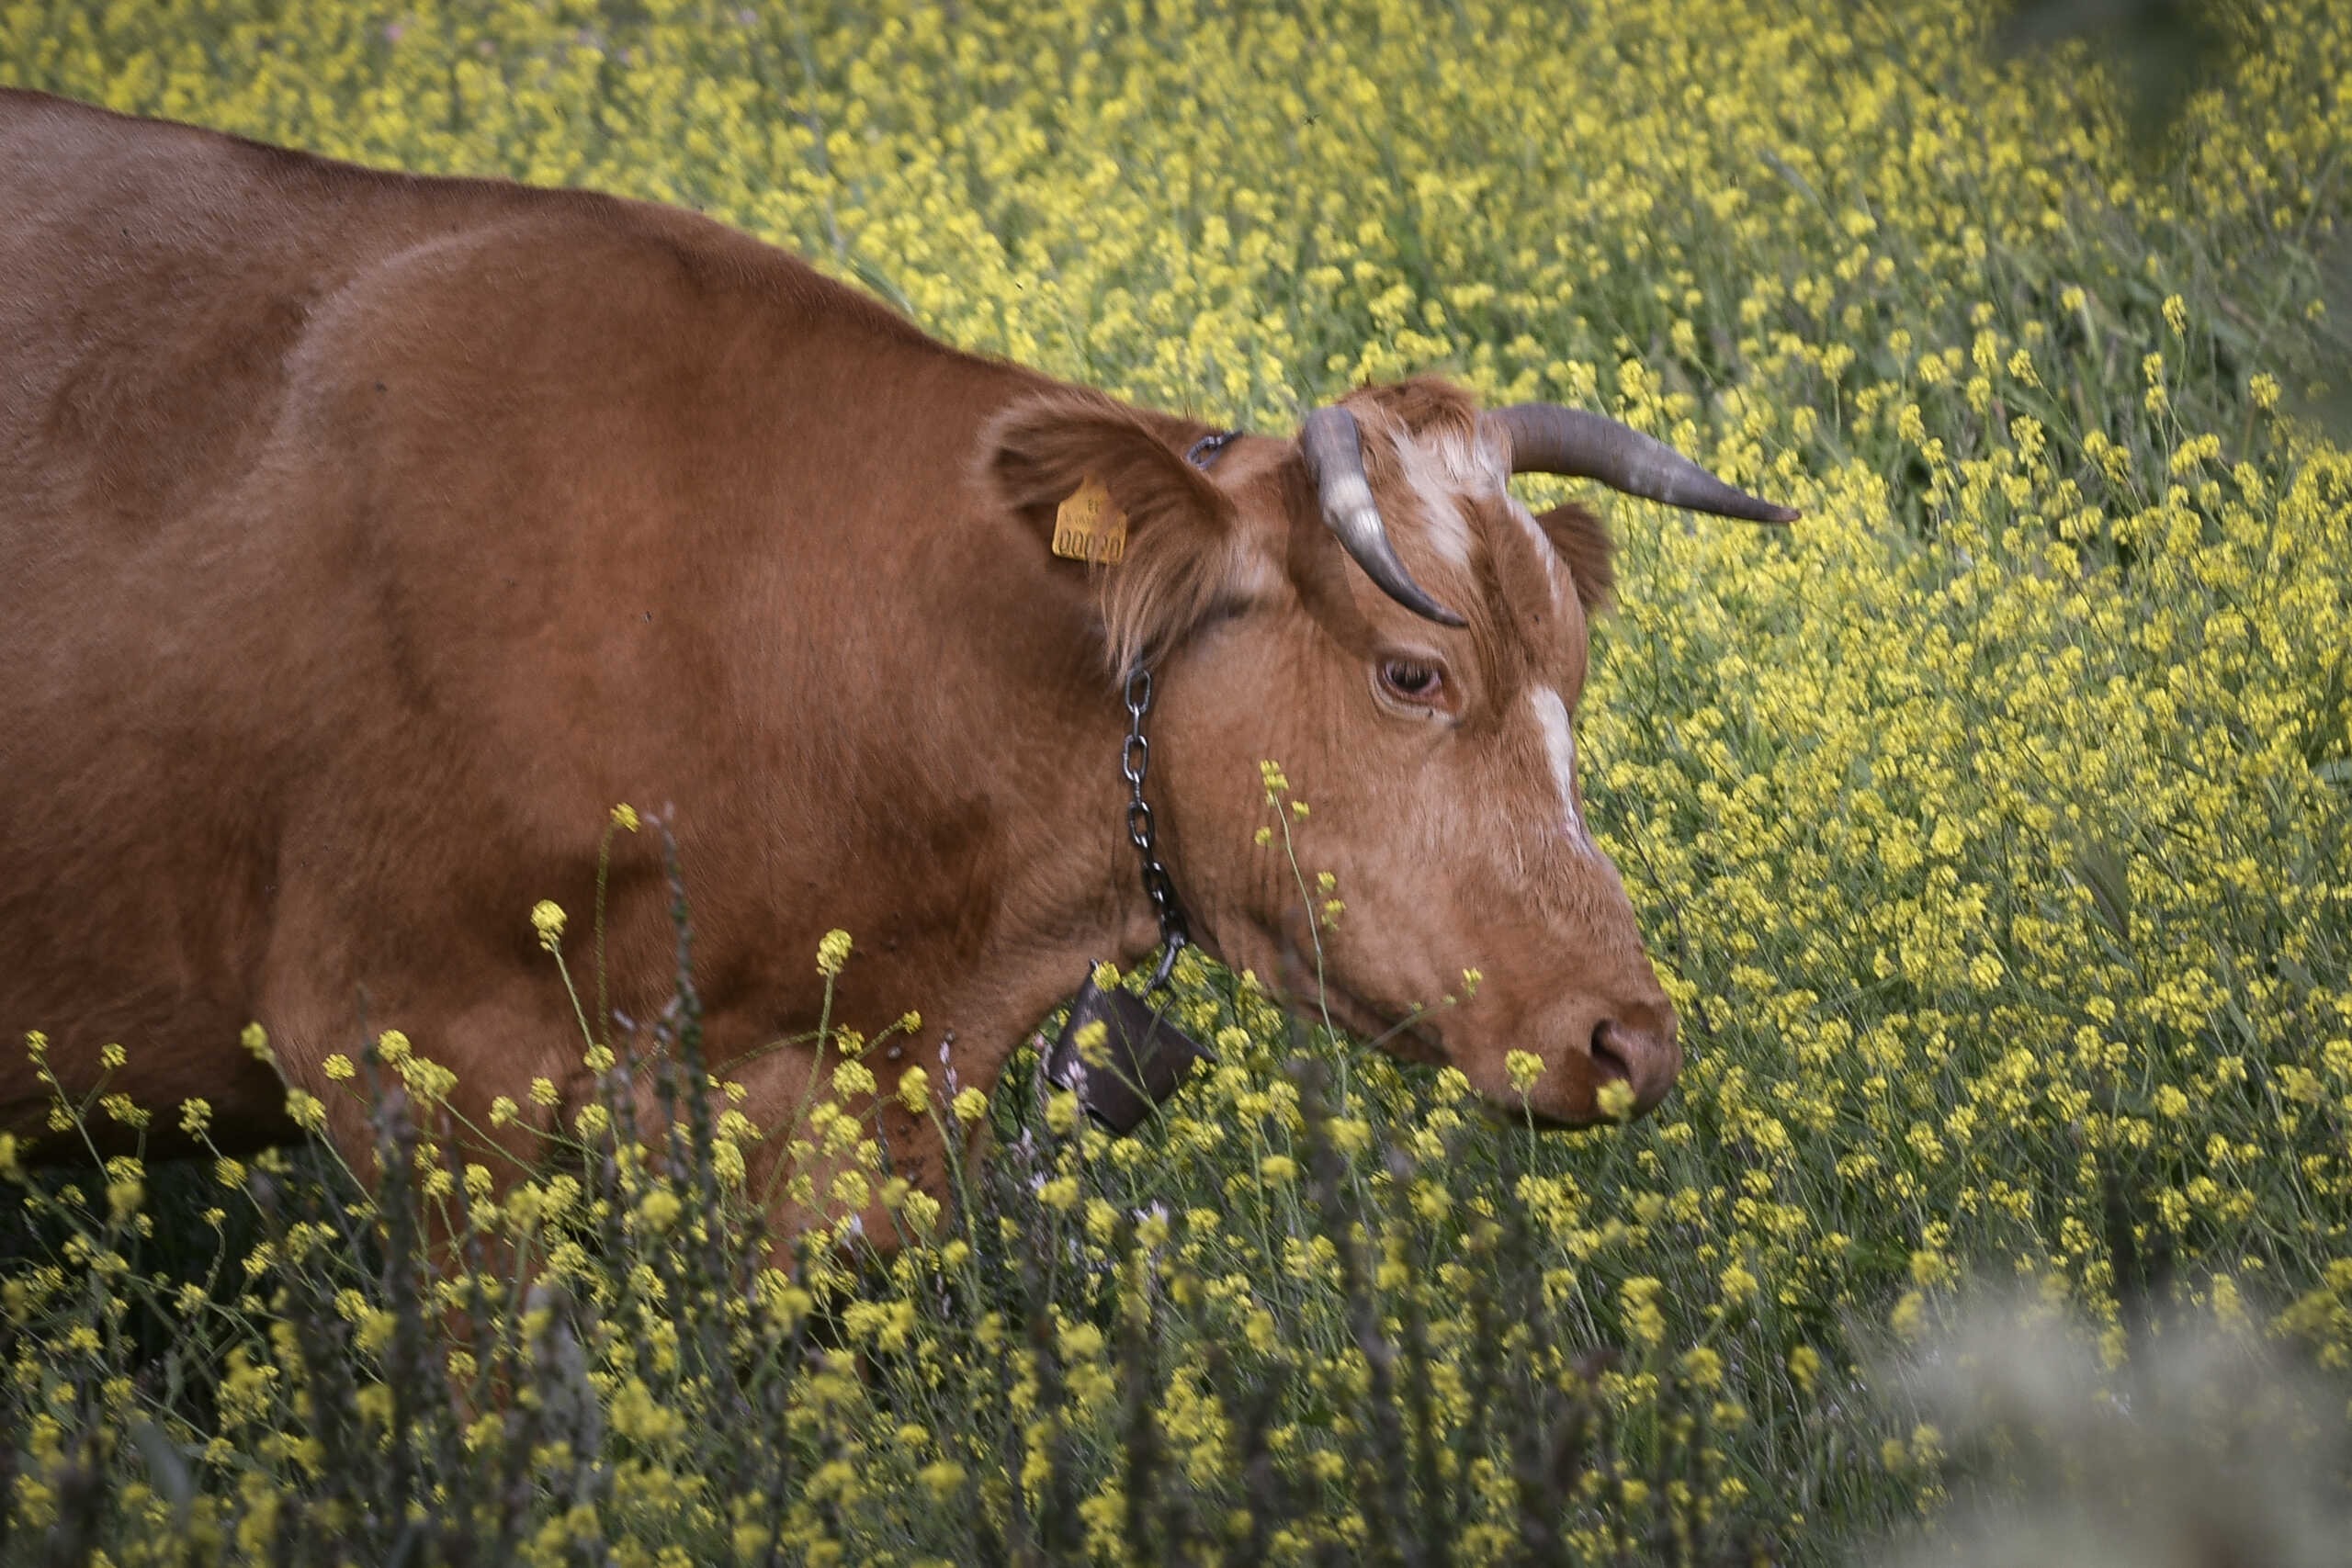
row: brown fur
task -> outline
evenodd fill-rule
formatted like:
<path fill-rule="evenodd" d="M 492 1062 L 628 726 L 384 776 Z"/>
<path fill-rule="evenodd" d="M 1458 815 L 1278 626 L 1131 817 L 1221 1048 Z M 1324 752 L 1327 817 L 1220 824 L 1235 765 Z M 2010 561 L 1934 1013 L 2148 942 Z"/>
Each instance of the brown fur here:
<path fill-rule="evenodd" d="M 1534 519 L 1572 572 L 1579 599 L 1588 612 L 1600 613 L 1611 607 L 1614 601 L 1613 542 L 1604 524 L 1589 511 L 1572 502 L 1547 510 Z"/>
<path fill-rule="evenodd" d="M 69 1091 L 87 1090 L 108 1040 L 130 1052 L 111 1085 L 154 1107 L 202 1095 L 232 1145 L 285 1136 L 280 1084 L 234 1045 L 248 1019 L 268 1026 L 288 1078 L 329 1100 L 333 1136 L 355 1155 L 365 1130 L 320 1063 L 390 1025 L 459 1073 L 458 1108 L 474 1119 L 542 1074 L 581 1096 L 578 1030 L 526 918 L 535 899 L 564 904 L 584 972 L 598 828 L 615 801 L 666 813 L 682 847 L 713 1057 L 734 1062 L 766 1122 L 799 1100 L 812 1064 L 802 1048 L 752 1054 L 816 1022 L 818 937 L 835 925 L 856 936 L 835 1018 L 868 1032 L 920 1008 L 923 1034 L 874 1063 L 888 1086 L 910 1064 L 987 1089 L 1022 1033 L 1099 958 L 1138 959 L 1155 937 L 1123 829 L 1117 669 L 1148 652 L 1159 675 L 1151 781 L 1167 856 L 1207 942 L 1271 980 L 1303 926 L 1288 867 L 1257 847 L 1260 758 L 1279 758 L 1315 814 L 1298 829 L 1308 870 L 1334 870 L 1348 913 L 1323 939 L 1334 1010 L 1374 1030 L 1486 973 L 1478 997 L 1400 1036 L 1400 1049 L 1452 1059 L 1506 1107 L 1508 1049 L 1544 1058 L 1532 1111 L 1562 1121 L 1594 1114 L 1596 1026 L 1607 1021 L 1645 1103 L 1674 1077 L 1673 1023 L 1612 869 L 1571 843 L 1532 702 L 1548 687 L 1572 706 L 1584 680 L 1586 615 L 1609 591 L 1607 536 L 1572 508 L 1544 520 L 1576 592 L 1560 592 L 1497 476 L 1449 500 L 1405 493 L 1402 443 L 1478 442 L 1476 408 L 1459 389 L 1427 380 L 1354 393 L 1370 471 L 1408 565 L 1474 624 L 1460 633 L 1419 622 L 1371 588 L 1323 528 L 1295 444 L 1247 436 L 1202 474 L 1181 457 L 1203 427 L 950 349 L 787 255 L 689 213 L 594 195 L 375 172 L 11 91 L 0 94 L 0 1039 L 43 1028 Z M 668 898 L 650 837 L 620 840 L 611 897 L 610 994 L 622 1013 L 650 1019 L 670 992 Z M 1094 573 L 1047 553 L 1052 507 L 1092 472 L 1133 520 L 1127 562 Z M 1400 656 L 1445 665 L 1442 710 L 1399 709 L 1375 691 L 1381 661 Z M 0 1127 L 38 1132 L 46 1095 L 14 1048 L 0 1054 Z M 935 1187 L 944 1151 L 895 1110 L 884 1123 L 899 1169 Z M 1430 507 L 1457 510 L 1466 558 L 1433 549 Z"/>
<path fill-rule="evenodd" d="M 1059 504 L 1091 477 L 1102 481 L 1125 509 L 1128 540 L 1122 562 L 1101 571 L 1108 669 L 1119 674 L 1151 654 L 1167 649 L 1217 608 L 1227 589 L 1226 553 L 1236 528 L 1232 504 L 1208 476 L 1184 460 L 1170 444 L 1184 432 L 1091 390 L 1060 387 L 1023 400 L 992 421 L 980 444 L 998 497 L 1049 543 Z"/>

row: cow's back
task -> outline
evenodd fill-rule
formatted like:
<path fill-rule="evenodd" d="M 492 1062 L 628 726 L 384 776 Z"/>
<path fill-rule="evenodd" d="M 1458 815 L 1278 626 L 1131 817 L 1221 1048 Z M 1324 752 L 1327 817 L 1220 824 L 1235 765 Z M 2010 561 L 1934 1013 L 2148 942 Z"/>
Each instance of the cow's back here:
<path fill-rule="evenodd" d="M 17 1045 L 26 1029 L 56 1031 L 75 1087 L 90 1084 L 97 1043 L 119 1038 L 139 1058 L 114 1081 L 152 1105 L 202 1093 L 227 1120 L 268 1121 L 280 1091 L 273 1076 L 233 1052 L 237 1031 L 272 992 L 268 966 L 314 968 L 322 989 L 311 1022 L 345 1047 L 370 1010 L 402 1002 L 368 989 L 373 976 L 436 971 L 460 994 L 469 979 L 415 943 L 445 934 L 418 907 L 520 900 L 520 888 L 469 886 L 458 840 L 500 843 L 522 875 L 534 809 L 592 833 L 597 805 L 542 787 L 550 754 L 599 742 L 559 728 L 567 697 L 630 714 L 642 701 L 589 688 L 639 648 L 578 616 L 592 591 L 636 592 L 614 560 L 656 561 L 644 538 L 590 537 L 599 520 L 627 508 L 655 528 L 661 389 L 582 369 L 619 362 L 639 382 L 707 344 L 652 349 L 695 301 L 669 274 L 741 268 L 763 248 L 691 216 L 584 194 L 371 172 L 179 126 L 127 118 L 32 94 L 0 96 L 0 1129 L 37 1124 L 44 1094 Z M 402 952 L 370 951 L 361 889 Z M 532 386 L 577 388 L 576 408 L 532 407 Z M 562 300 L 584 299 L 605 318 L 560 322 Z M 648 599 L 633 632 L 666 636 Z M 569 690 L 542 677 L 578 652 Z"/>

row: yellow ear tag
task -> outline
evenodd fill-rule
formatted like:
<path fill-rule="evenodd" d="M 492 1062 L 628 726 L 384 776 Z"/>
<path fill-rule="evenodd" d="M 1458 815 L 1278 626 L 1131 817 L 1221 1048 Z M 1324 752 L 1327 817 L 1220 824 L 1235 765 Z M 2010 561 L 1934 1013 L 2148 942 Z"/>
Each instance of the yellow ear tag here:
<path fill-rule="evenodd" d="M 1113 566 L 1123 558 L 1126 537 L 1126 519 L 1102 482 L 1089 474 L 1075 491 L 1059 503 L 1051 548 L 1056 557 Z"/>

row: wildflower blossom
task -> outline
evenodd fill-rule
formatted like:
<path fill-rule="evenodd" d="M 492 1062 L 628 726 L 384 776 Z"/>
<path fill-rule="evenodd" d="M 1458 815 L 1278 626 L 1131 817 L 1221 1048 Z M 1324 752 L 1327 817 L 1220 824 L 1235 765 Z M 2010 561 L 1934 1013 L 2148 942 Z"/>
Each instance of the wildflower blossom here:
<path fill-rule="evenodd" d="M 770 1268 L 744 1290 L 707 1292 L 709 1338 L 680 1325 L 698 1308 L 644 1254 L 691 1262 L 682 1280 L 734 1241 L 667 1185 L 688 1141 L 635 1105 L 640 1150 L 601 1102 L 549 1131 L 548 1175 L 518 1180 L 496 1224 L 529 1245 L 571 1312 L 608 1314 L 570 1370 L 551 1349 L 516 1556 L 676 1561 L 676 1531 L 747 1557 L 843 1562 L 959 1551 L 964 1521 L 1031 1517 L 1012 1498 L 1026 1462 L 1067 1483 L 1089 1525 L 1125 1518 L 1114 1392 L 1100 1402 L 1131 1312 L 1154 1348 L 1141 1400 L 1185 1509 L 1215 1527 L 1241 1483 L 1229 1473 L 1243 1402 L 1202 1371 L 1211 1344 L 1271 1396 L 1262 1457 L 1300 1516 L 1239 1526 L 1283 1561 L 1363 1554 L 1360 1477 L 1371 1357 L 1348 1315 L 1344 1260 L 1375 1306 L 1374 1345 L 1426 1325 L 1440 1465 L 1459 1465 L 1464 1561 L 1510 1555 L 1518 1501 L 1510 1466 L 1464 1447 L 1477 1290 L 1521 1286 L 1544 1309 L 1517 1324 L 1499 1378 L 1576 1380 L 1566 1358 L 1594 1341 L 1625 1352 L 1583 1394 L 1640 1454 L 1590 1453 L 1563 1554 L 1613 1560 L 1675 1506 L 1763 1517 L 1739 1478 L 1769 1476 L 1771 1455 L 1859 1455 L 1774 1532 L 1833 1536 L 1840 1506 L 1933 1510 L 1952 1444 L 1911 1415 L 1867 1426 L 1868 1390 L 1838 1383 L 1869 1325 L 1924 1334 L 1945 1296 L 1987 1269 L 2102 1320 L 2116 1313 L 2102 1178 L 2156 1173 L 2138 1224 L 2248 1337 L 2291 1339 L 2323 1369 L 2352 1363 L 2344 1100 L 2352 1088 L 2341 942 L 2341 640 L 2312 633 L 2346 622 L 2347 463 L 2338 434 L 2287 416 L 2333 371 L 2314 248 L 2345 222 L 2340 81 L 2352 38 L 2327 6 L 2285 0 L 2204 97 L 2161 175 L 2132 154 L 2101 61 L 1992 62 L 1981 16 L 1951 0 L 1904 0 L 1889 26 L 1823 12 L 1701 14 L 1640 0 L 1586 27 L 1538 6 L 1472 0 L 1458 26 L 1342 5 L 1308 27 L 1282 7 L 1244 7 L 1212 29 L 1165 7 L 852 7 L 783 24 L 762 8 L 408 6 L 391 20 L 332 6 L 254 27 L 230 7 L 35 5 L 0 77 L 413 170 L 523 175 L 682 202 L 808 254 L 954 342 L 1161 407 L 1280 435 L 1301 408 L 1362 381 L 1442 365 L 1489 402 L 1551 397 L 1618 415 L 1803 510 L 1804 521 L 1760 546 L 1750 531 L 1656 525 L 1648 508 L 1613 501 L 1619 609 L 1595 632 L 1585 707 L 1591 828 L 1623 879 L 1691 1048 L 1680 1083 L 1649 1118 L 1600 1137 L 1536 1137 L 1474 1116 L 1462 1072 L 1346 1052 L 1308 1033 L 1327 1074 L 1308 1108 L 1284 1075 L 1291 1024 L 1256 984 L 1179 965 L 1177 1013 L 1221 1060 L 1136 1138 L 1106 1144 L 1074 1109 L 940 1077 L 958 1127 L 1011 1129 L 991 1169 L 1019 1171 L 1010 1233 L 967 1230 L 854 1116 L 785 1121 L 762 1063 L 712 1062 L 739 1120 L 713 1125 L 713 1173 L 747 1209 L 768 1187 L 808 1213 L 878 1195 L 904 1250 L 857 1280 Z M 116 1484 L 120 1517 L 160 1510 L 198 1553 L 267 1554 L 360 1525 L 315 1506 L 302 1434 L 331 1429 L 266 1325 L 224 1372 L 220 1430 L 165 1434 L 209 1475 L 179 1525 L 175 1508 Z M 117 1341 L 96 1303 L 130 1300 L 152 1260 L 100 1235 L 140 1179 L 53 1184 L 91 1233 L 0 1280 L 27 1376 L 53 1353 L 107 1357 Z M 779 1496 L 724 1494 L 760 1423 L 705 1419 L 677 1373 L 714 1347 L 775 1379 L 801 1479 Z M 359 1339 L 349 1405 L 361 1452 L 416 1416 L 390 1317 L 333 1308 Z M 281 1248 L 222 1288 L 155 1298 L 203 1333 L 335 1250 L 284 1209 Z M 1269 852 L 1328 830 L 1351 782 L 1266 762 L 1255 779 Z M 786 1371 L 762 1333 L 796 1340 L 821 1292 L 859 1310 L 860 1375 Z M 65 1074 L 121 1067 L 85 1044 L 26 1043 L 74 1100 L 41 1113 L 125 1135 L 131 1100 Z M 59 1509 L 70 1437 L 38 1399 L 28 1409 L 15 1498 L 29 1529 Z M 476 1139 L 442 1067 L 389 1033 L 380 1061 L 421 1100 L 424 1141 Z M 198 1234 L 224 1247 L 252 1213 L 256 1166 L 224 1160 Z M 420 1476 L 452 1449 L 503 1474 L 485 1421 L 406 1434 Z M 504 1136 L 569 1092 L 547 1077 L 481 1082 Z M 417 1179 L 473 1197 L 503 1152 L 445 1147 Z M 1317 1137 L 1342 1166 L 1362 1229 L 1318 1229 Z M 1012 1299 L 990 1256 L 1046 1265 L 1029 1325 L 969 1303 Z M 1330 948 L 1381 939 L 1350 875 Z M 1665 1462 L 1678 1419 L 1714 1421 L 1702 1461 Z M 1513 488 L 1538 513 L 1590 492 L 1542 475 Z M 574 1098 L 601 1101 L 618 1062 L 593 1053 Z M 124 1477 L 145 1477 L 138 1441 L 109 1432 Z M 920 1409 L 926 1445 L 897 1442 L 896 1412 Z M 819 943 L 819 974 L 842 974 L 845 933 Z M 372 1313 L 383 1277 L 341 1276 Z M 1307 872 L 1309 920 L 1339 896 Z M 1600 1109 L 1623 1117 L 1631 1090 L 1604 1085 Z"/>
<path fill-rule="evenodd" d="M 1529 1092 L 1543 1075 L 1544 1067 L 1541 1057 L 1530 1052 L 1515 1049 L 1507 1053 L 1505 1060 L 1507 1076 L 1513 1090 L 1523 1096 Z"/>

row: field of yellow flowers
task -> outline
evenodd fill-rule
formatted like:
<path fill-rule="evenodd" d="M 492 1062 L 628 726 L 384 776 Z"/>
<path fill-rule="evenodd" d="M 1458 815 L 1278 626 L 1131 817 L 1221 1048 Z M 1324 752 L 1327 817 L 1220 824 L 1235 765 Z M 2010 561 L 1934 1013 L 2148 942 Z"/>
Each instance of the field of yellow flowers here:
<path fill-rule="evenodd" d="M 2003 58 L 1973 0 L 0 0 L 0 80 L 412 171 L 498 174 L 684 203 L 797 250 L 953 342 L 1222 423 L 1276 432 L 1353 381 L 1438 367 L 1496 400 L 1544 397 L 1613 412 L 1806 514 L 1785 537 L 1615 501 L 1623 611 L 1601 627 L 1583 737 L 1593 818 L 1639 907 L 1691 1046 L 1682 1086 L 1646 1122 L 1569 1136 L 1493 1130 L 1467 1111 L 1461 1086 L 1301 1029 L 1234 977 L 1186 964 L 1182 1003 L 1223 1059 L 1137 1138 L 1108 1142 L 1018 1070 L 989 1104 L 931 1109 L 994 1124 L 995 1156 L 952 1213 L 910 1199 L 895 1258 L 814 1250 L 778 1271 L 729 1184 L 747 1130 L 677 1041 L 673 1129 L 588 1123 L 503 1202 L 432 1129 L 431 1041 L 378 1043 L 346 1088 L 405 1082 L 377 1115 L 392 1179 L 369 1201 L 313 1152 L 184 1172 L 22 1173 L 0 1146 L 0 1561 L 606 1562 L 1835 1561 L 1985 1484 L 1887 1369 L 1972 1292 L 1997 1288 L 2087 1321 L 2113 1375 L 2187 1316 L 2334 1377 L 2352 1345 L 2352 456 L 2313 418 L 2346 376 L 2343 229 L 2352 207 L 2352 12 L 2329 0 L 2269 0 L 2232 11 L 2212 80 L 2148 143 L 2092 49 Z M 855 1177 L 860 1128 L 820 1109 L 796 1135 Z M 490 1259 L 489 1241 L 546 1260 L 527 1299 Z M 1316 829 L 1269 800 L 1309 868 Z"/>

